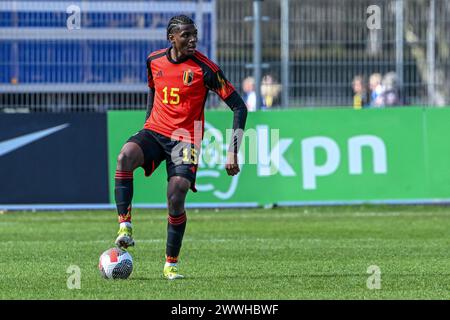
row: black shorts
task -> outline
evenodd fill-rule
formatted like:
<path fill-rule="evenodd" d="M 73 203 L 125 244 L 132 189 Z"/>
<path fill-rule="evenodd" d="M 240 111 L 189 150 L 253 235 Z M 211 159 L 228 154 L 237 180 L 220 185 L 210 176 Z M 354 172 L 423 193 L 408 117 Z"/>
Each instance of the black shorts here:
<path fill-rule="evenodd" d="M 142 166 L 145 172 L 145 176 L 150 176 L 156 169 L 162 161 L 166 160 L 166 167 L 168 180 L 173 176 L 180 176 L 188 179 L 191 183 L 191 188 L 193 192 L 197 192 L 195 186 L 195 182 L 198 164 L 198 154 L 199 150 L 195 148 L 195 145 L 190 143 L 174 140 L 151 130 L 143 129 L 138 132 L 129 138 L 127 142 L 133 142 L 139 145 L 144 154 L 144 163 Z"/>

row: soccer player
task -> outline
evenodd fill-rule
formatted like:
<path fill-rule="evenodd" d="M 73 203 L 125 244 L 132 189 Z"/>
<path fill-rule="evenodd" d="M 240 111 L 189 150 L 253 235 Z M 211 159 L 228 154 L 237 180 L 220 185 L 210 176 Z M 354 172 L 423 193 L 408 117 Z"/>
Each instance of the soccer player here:
<path fill-rule="evenodd" d="M 171 47 L 151 53 L 147 59 L 147 68 L 149 92 L 145 125 L 143 129 L 128 139 L 122 148 L 118 157 L 115 179 L 115 197 L 120 225 L 116 245 L 124 249 L 134 245 L 132 234 L 131 214 L 133 190 L 133 171 L 139 167 L 143 168 L 146 176 L 150 176 L 165 159 L 168 179 L 167 193 L 168 211 L 166 254 L 166 261 L 163 271 L 164 277 L 170 280 L 181 278 L 177 265 L 186 225 L 185 197 L 189 189 L 196 193 L 195 184 L 200 144 L 203 136 L 204 118 L 204 107 L 209 89 L 213 91 L 230 107 L 234 114 L 233 121 L 234 136 L 227 153 L 225 168 L 228 176 L 234 176 L 240 172 L 237 156 L 247 115 L 246 105 L 231 83 L 227 80 L 219 67 L 205 56 L 196 50 L 197 40 L 197 29 L 193 20 L 184 15 L 171 17 L 167 29 L 167 39 L 171 42 Z"/>

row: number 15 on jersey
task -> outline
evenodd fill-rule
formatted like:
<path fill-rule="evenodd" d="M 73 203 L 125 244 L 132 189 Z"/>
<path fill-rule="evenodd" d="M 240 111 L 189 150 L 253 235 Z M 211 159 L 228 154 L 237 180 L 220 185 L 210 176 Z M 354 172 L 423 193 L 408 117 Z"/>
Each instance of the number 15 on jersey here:
<path fill-rule="evenodd" d="M 163 88 L 163 98 L 162 102 L 165 104 L 178 105 L 180 102 L 180 96 L 179 94 L 180 88 L 170 88 L 170 90 L 167 86 Z"/>

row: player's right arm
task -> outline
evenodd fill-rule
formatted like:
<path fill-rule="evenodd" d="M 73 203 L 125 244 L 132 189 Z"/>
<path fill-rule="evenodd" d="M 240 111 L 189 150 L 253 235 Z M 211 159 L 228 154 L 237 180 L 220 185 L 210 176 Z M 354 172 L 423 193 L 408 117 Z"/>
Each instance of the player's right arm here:
<path fill-rule="evenodd" d="M 147 109 L 146 116 L 145 120 L 147 120 L 150 116 L 153 106 L 154 99 L 155 93 L 155 89 L 150 87 L 147 99 Z"/>
<path fill-rule="evenodd" d="M 155 93 L 155 90 L 153 78 L 151 67 L 151 57 L 150 55 L 147 59 L 147 74 L 149 91 L 147 99 L 147 109 L 146 116 L 145 120 L 146 120 L 150 117 L 153 106 Z"/>

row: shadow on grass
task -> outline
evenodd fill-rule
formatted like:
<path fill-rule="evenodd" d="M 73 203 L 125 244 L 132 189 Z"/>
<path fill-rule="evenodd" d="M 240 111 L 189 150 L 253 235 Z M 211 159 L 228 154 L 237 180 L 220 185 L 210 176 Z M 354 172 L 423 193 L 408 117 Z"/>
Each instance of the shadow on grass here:
<path fill-rule="evenodd" d="M 131 277 L 128 279 L 126 280 L 131 281 L 154 281 L 163 280 L 165 279 L 161 276 L 162 277 L 157 276 L 149 277 L 144 277 L 140 276 L 138 277 Z"/>
<path fill-rule="evenodd" d="M 281 279 L 295 279 L 318 278 L 345 278 L 350 277 L 367 279 L 366 278 L 370 275 L 366 274 L 351 273 L 345 274 L 310 274 L 306 273 L 296 274 L 289 274 L 269 273 L 267 274 L 258 274 L 254 275 L 244 274 L 233 275 L 229 274 L 215 275 L 201 275 L 186 276 L 185 280 L 207 280 L 212 279 L 229 280 L 230 278 L 235 279 L 256 279 L 272 279 L 276 278 Z M 423 274 L 417 273 L 415 274 L 385 274 L 384 276 L 400 278 L 407 277 L 417 277 L 421 278 L 425 277 L 450 276 L 450 274 L 437 273 L 429 274 Z"/>

